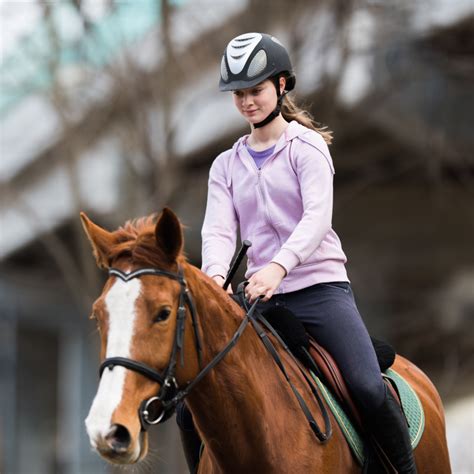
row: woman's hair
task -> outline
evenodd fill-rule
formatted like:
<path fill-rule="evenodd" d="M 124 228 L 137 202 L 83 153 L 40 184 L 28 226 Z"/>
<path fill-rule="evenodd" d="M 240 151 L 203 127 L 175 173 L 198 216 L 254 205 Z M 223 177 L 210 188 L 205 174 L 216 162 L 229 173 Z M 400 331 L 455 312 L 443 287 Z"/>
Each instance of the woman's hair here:
<path fill-rule="evenodd" d="M 295 102 L 287 95 L 284 96 L 281 108 L 281 113 L 284 119 L 288 121 L 294 120 L 302 125 L 319 133 L 328 145 L 332 143 L 333 137 L 333 132 L 326 127 L 322 127 L 317 123 L 309 112 L 297 106 Z"/>

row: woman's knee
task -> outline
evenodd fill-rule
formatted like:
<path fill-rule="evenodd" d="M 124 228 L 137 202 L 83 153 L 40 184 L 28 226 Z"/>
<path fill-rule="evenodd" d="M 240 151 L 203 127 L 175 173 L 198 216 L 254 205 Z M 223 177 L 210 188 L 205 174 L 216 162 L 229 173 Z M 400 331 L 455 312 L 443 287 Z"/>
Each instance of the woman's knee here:
<path fill-rule="evenodd" d="M 385 390 L 382 376 L 361 379 L 354 381 L 348 382 L 349 388 L 358 405 L 363 412 L 368 412 L 380 406 L 385 398 Z"/>

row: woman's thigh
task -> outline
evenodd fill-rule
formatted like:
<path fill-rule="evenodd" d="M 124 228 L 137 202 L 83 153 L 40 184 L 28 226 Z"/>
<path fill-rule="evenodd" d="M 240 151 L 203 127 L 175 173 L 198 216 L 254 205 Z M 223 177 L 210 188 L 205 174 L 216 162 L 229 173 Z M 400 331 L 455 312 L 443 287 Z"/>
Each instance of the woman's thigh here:
<path fill-rule="evenodd" d="M 349 283 L 323 283 L 296 292 L 280 295 L 279 304 L 283 305 L 293 312 L 303 323 L 308 333 L 334 357 L 349 387 L 362 409 L 372 409 L 382 403 L 385 393 L 379 366 L 369 334 L 356 306 L 351 288 Z"/>

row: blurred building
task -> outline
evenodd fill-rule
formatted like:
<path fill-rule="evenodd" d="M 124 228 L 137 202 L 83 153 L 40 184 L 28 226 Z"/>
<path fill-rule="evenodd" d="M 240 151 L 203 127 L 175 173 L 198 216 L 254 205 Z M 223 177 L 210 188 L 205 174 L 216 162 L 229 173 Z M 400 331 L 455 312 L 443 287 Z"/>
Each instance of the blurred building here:
<path fill-rule="evenodd" d="M 446 360 L 453 360 L 454 380 L 473 368 L 462 364 L 462 355 L 473 351 L 472 337 L 465 329 L 474 325 L 474 219 L 472 135 L 474 20 L 471 1 L 438 0 L 387 3 L 376 0 L 352 2 L 295 0 L 289 5 L 281 0 L 185 1 L 140 0 L 120 2 L 69 1 L 27 6 L 34 27 L 2 54 L 0 111 L 1 125 L 0 188 L 0 315 L 1 413 L 0 470 L 7 473 L 104 473 L 103 463 L 90 451 L 83 423 L 97 386 L 98 340 L 86 315 L 104 277 L 97 273 L 77 216 L 81 209 L 110 229 L 133 217 L 159 211 L 165 203 L 172 207 L 186 225 L 186 252 L 197 266 L 200 260 L 200 232 L 206 197 L 207 172 L 214 157 L 246 130 L 227 94 L 217 92 L 219 61 L 227 41 L 243 31 L 266 31 L 274 34 L 291 50 L 297 77 L 298 98 L 309 104 L 316 118 L 336 132 L 332 151 L 337 170 L 334 224 L 350 257 L 349 270 L 361 307 L 371 329 L 397 342 L 399 348 L 439 376 L 444 396 L 456 396 L 455 382 L 438 374 Z M 184 466 L 171 421 L 156 433 L 160 472 L 183 472 Z"/>

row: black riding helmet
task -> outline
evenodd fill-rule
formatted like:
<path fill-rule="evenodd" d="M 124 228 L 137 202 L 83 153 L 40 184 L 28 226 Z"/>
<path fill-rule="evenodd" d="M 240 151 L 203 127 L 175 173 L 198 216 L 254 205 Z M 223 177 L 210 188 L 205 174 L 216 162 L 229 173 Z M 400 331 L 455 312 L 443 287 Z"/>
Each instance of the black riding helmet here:
<path fill-rule="evenodd" d="M 277 91 L 278 101 L 275 110 L 263 121 L 254 125 L 255 128 L 262 127 L 279 115 L 282 101 L 285 94 L 292 90 L 295 86 L 295 78 L 288 53 L 282 44 L 273 36 L 262 33 L 247 33 L 239 36 L 230 41 L 224 53 L 221 63 L 221 71 L 219 87 L 220 91 L 232 91 L 252 87 L 268 79 L 273 79 Z M 286 79 L 285 93 L 280 94 L 279 79 L 283 75 Z"/>

